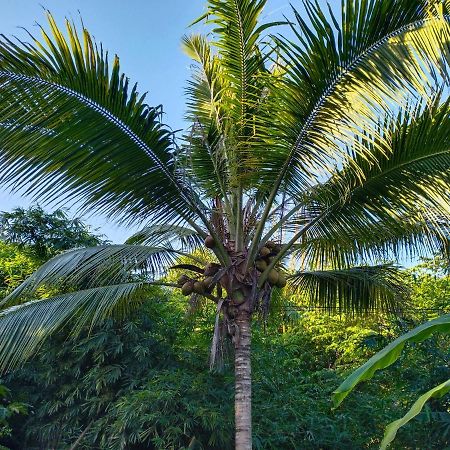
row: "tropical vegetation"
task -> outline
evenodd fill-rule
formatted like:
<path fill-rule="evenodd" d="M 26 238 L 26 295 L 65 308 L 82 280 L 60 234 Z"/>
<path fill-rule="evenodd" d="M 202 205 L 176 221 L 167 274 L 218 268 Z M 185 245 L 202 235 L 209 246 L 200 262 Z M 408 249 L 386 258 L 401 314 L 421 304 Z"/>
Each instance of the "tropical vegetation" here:
<path fill-rule="evenodd" d="M 2 381 L 10 393 L 3 396 L 2 406 L 10 411 L 3 430 L 10 435 L 0 437 L 0 444 L 14 450 L 51 448 L 122 449 L 198 448 L 229 449 L 233 447 L 233 409 L 229 400 L 233 394 L 233 375 L 231 361 L 227 359 L 221 371 L 207 372 L 205 366 L 208 356 L 215 307 L 206 305 L 187 311 L 184 297 L 153 288 L 136 312 L 121 321 L 109 319 L 91 330 L 85 329 L 79 337 L 70 337 L 70 328 L 61 330 L 46 342 L 35 357 L 22 367 L 9 373 Z M 336 410 L 331 409 L 330 396 L 348 372 L 396 337 L 423 321 L 427 315 L 445 313 L 440 304 L 447 291 L 448 277 L 437 275 L 436 267 L 443 266 L 438 260 L 430 260 L 402 275 L 411 288 L 413 308 L 401 318 L 382 314 L 370 318 L 358 318 L 341 314 L 325 314 L 319 309 L 313 309 L 295 295 L 275 305 L 265 323 L 258 321 L 253 324 L 254 447 L 264 449 L 377 448 L 381 441 L 384 427 L 407 411 L 421 393 L 449 377 L 447 361 L 449 339 L 438 334 L 416 346 L 407 345 L 398 362 L 387 371 L 375 375 L 375 381 L 360 388 Z M 410 425 L 399 431 L 393 448 L 420 448 L 441 449 L 449 445 L 449 424 L 448 399 L 430 402 Z M 423 295 L 432 288 L 436 301 L 427 300 L 427 307 L 423 305 Z M 17 271 L 23 260 L 15 259 Z M 17 252 L 27 252 L 23 246 Z"/>
<path fill-rule="evenodd" d="M 154 283 L 178 289 L 194 303 L 210 301 L 216 314 L 210 363 L 215 366 L 231 341 L 234 358 L 236 450 L 252 449 L 251 321 L 257 315 L 265 316 L 287 283 L 304 297 L 330 311 L 358 313 L 407 310 L 408 293 L 400 271 L 390 262 L 431 253 L 447 254 L 449 155 L 449 0 L 343 0 L 340 14 L 311 1 L 304 0 L 284 23 L 266 23 L 261 20 L 266 0 L 208 0 L 206 13 L 197 21 L 206 21 L 212 31 L 206 36 L 193 33 L 183 39 L 184 48 L 196 65 L 186 87 L 188 128 L 182 138 L 161 122 L 161 110 L 150 106 L 120 70 L 118 57 L 111 60 L 86 30 L 66 21 L 65 34 L 48 13 L 49 31 L 41 28 L 42 40 L 30 35 L 28 43 L 3 37 L 0 42 L 0 109 L 1 123 L 0 182 L 36 197 L 41 202 L 77 202 L 82 211 L 100 212 L 124 224 L 139 225 L 143 228 L 123 245 L 102 245 L 68 251 L 52 258 L 3 299 L 0 320 L 0 369 L 10 371 L 31 358 L 50 336 L 70 327 L 70 336 L 79 336 L 108 318 L 123 319 L 137 310 Z M 177 282 L 167 279 L 169 269 L 179 271 Z M 38 294 L 49 287 L 49 295 L 42 297 Z"/>

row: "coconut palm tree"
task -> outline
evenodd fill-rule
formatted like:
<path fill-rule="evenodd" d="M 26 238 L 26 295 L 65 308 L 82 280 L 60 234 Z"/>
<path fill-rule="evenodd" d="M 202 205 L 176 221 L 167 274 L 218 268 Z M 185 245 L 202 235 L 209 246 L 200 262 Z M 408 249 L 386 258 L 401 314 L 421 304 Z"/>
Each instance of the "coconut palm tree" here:
<path fill-rule="evenodd" d="M 206 14 L 198 20 L 208 22 L 209 35 L 190 34 L 183 39 L 184 48 L 193 60 L 193 75 L 186 88 L 188 129 L 182 139 L 175 139 L 171 129 L 161 123 L 161 109 L 149 106 L 120 71 L 117 57 L 110 66 L 108 56 L 87 31 L 67 22 L 65 34 L 48 14 L 50 31 L 41 30 L 43 38 L 22 42 L 2 36 L 0 44 L 0 182 L 44 201 L 77 202 L 82 210 L 105 214 L 114 220 L 143 227 L 125 244 L 72 250 L 49 261 L 4 300 L 0 321 L 0 366 L 7 371 L 35 353 L 44 339 L 70 321 L 74 333 L 110 315 L 126 316 L 150 283 L 163 283 L 167 268 L 180 271 L 178 283 L 164 283 L 188 295 L 204 296 L 216 305 L 218 317 L 212 346 L 218 348 L 219 331 L 225 329 L 235 346 L 235 387 L 236 449 L 251 449 L 251 318 L 269 307 L 272 292 L 289 284 L 325 307 L 360 312 L 381 308 L 396 308 L 406 296 L 396 267 L 385 262 L 447 249 L 448 183 L 450 176 L 448 88 L 449 84 L 450 26 L 448 1 L 406 0 L 343 0 L 340 15 L 309 0 L 284 23 L 266 23 L 261 19 L 266 0 L 208 0 Z M 60 293 L 51 298 L 32 299 L 42 285 L 57 285 Z M 287 277 L 282 267 L 288 257 L 296 270 Z M 176 264 L 181 255 L 191 261 L 187 264 Z"/>

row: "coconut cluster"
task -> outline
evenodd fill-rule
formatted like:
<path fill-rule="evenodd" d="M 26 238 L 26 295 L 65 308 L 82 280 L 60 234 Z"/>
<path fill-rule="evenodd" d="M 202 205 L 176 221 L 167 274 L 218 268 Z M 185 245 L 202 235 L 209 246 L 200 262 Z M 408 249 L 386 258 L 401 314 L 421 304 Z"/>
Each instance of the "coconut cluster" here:
<path fill-rule="evenodd" d="M 273 257 L 277 255 L 280 251 L 280 246 L 272 241 L 268 241 L 259 251 L 255 264 L 256 269 L 260 272 L 263 272 L 267 269 L 271 262 Z M 279 288 L 284 288 L 286 285 L 286 277 L 282 272 L 277 270 L 274 268 L 270 270 L 267 279 L 271 286 L 275 286 Z"/>
<path fill-rule="evenodd" d="M 203 275 L 196 278 L 192 278 L 185 274 L 180 276 L 177 281 L 178 286 L 181 287 L 181 291 L 183 295 L 188 296 L 194 293 L 200 294 L 211 293 L 215 286 L 214 279 L 214 275 L 217 273 L 221 266 L 215 263 L 210 263 L 205 266 L 204 270 Z"/>

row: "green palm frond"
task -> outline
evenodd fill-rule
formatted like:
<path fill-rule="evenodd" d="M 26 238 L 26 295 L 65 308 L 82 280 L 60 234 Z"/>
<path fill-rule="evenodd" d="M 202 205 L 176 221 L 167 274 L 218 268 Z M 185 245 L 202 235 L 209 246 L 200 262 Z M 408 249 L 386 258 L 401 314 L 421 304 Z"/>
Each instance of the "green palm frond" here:
<path fill-rule="evenodd" d="M 81 40 L 74 25 L 66 21 L 67 39 L 48 12 L 51 35 L 42 30 L 43 43 L 30 35 L 32 42 L 13 41 L 2 35 L 0 42 L 0 137 L 2 144 L 0 159 L 0 181 L 14 189 L 23 189 L 41 202 L 56 201 L 76 201 L 84 209 L 94 210 L 130 222 L 137 222 L 157 211 L 159 216 L 175 220 L 181 218 L 192 220 L 197 201 L 190 188 L 177 179 L 173 154 L 172 132 L 160 123 L 161 110 L 144 104 L 145 97 L 138 94 L 136 85 L 131 87 L 127 78 L 120 71 L 119 61 L 116 56 L 111 68 L 107 52 L 95 43 L 87 30 L 83 28 Z"/>
<path fill-rule="evenodd" d="M 228 84 L 224 78 L 221 62 L 206 37 L 199 35 L 192 35 L 183 37 L 183 47 L 185 51 L 194 61 L 191 78 L 186 89 L 187 101 L 187 118 L 192 124 L 190 132 L 186 139 L 185 155 L 183 163 L 185 170 L 192 172 L 192 177 L 211 198 L 220 195 L 226 200 L 228 195 L 230 171 L 226 148 L 223 138 L 227 126 L 225 110 Z"/>
<path fill-rule="evenodd" d="M 68 290 L 92 288 L 108 284 L 115 284 L 133 281 L 138 277 L 143 277 L 147 282 L 163 275 L 166 269 L 177 261 L 180 253 L 174 249 L 158 247 L 151 247 L 140 245 L 106 245 L 95 247 L 75 250 L 66 252 L 53 258 L 44 264 L 4 299 L 0 302 L 3 306 L 21 302 L 22 298 L 34 295 L 40 287 L 52 287 L 61 290 Z"/>
<path fill-rule="evenodd" d="M 324 178 L 324 173 L 332 174 L 335 166 L 350 158 L 345 147 L 350 145 L 355 152 L 365 155 L 366 146 L 359 144 L 365 132 L 381 141 L 377 133 L 378 117 L 395 110 L 400 105 L 405 106 L 410 99 L 428 98 L 441 82 L 448 83 L 449 49 L 450 33 L 449 16 L 440 14 L 429 8 L 429 2 L 424 0 L 400 0 L 395 2 L 346 0 L 342 2 L 342 20 L 340 24 L 331 12 L 322 11 L 317 2 L 304 0 L 307 18 L 294 10 L 297 22 L 290 25 L 296 37 L 292 41 L 282 37 L 276 38 L 282 57 L 276 62 L 284 67 L 286 76 L 273 82 L 278 84 L 259 128 L 274 156 L 282 165 L 269 166 L 264 175 L 273 193 L 282 187 L 293 195 L 301 195 L 315 180 Z"/>
<path fill-rule="evenodd" d="M 30 358 L 40 347 L 46 338 L 66 325 L 71 323 L 71 333 L 76 336 L 86 325 L 91 327 L 110 316 L 123 317 L 139 304 L 148 288 L 145 283 L 125 283 L 114 285 L 102 286 L 61 295 L 49 298 L 34 300 L 2 310 L 0 314 L 0 334 L 2 338 L 0 342 L 0 371 L 10 370 Z"/>
<path fill-rule="evenodd" d="M 224 89 L 220 96 L 221 118 L 220 125 L 221 137 L 227 163 L 229 183 L 231 188 L 248 187 L 258 182 L 252 169 L 260 168 L 260 160 L 254 153 L 252 142 L 256 139 L 255 132 L 255 115 L 260 108 L 261 102 L 264 98 L 265 87 L 264 76 L 267 72 L 266 63 L 268 59 L 268 52 L 262 52 L 260 47 L 262 38 L 265 30 L 274 25 L 273 23 L 261 24 L 259 19 L 267 0 L 210 0 L 206 15 L 207 21 L 213 28 L 213 35 L 212 45 L 218 50 L 215 58 Z"/>
<path fill-rule="evenodd" d="M 213 31 L 218 38 L 214 43 L 218 49 L 220 57 L 220 63 L 223 68 L 223 75 L 227 81 L 228 101 L 227 116 L 234 119 L 233 123 L 241 128 L 240 132 L 242 133 L 247 121 L 251 120 L 249 113 L 254 103 L 258 101 L 261 94 L 257 79 L 265 69 L 263 63 L 264 61 L 258 46 L 262 31 L 271 25 L 259 25 L 259 18 L 267 0 L 210 0 L 208 6 L 208 22 L 214 25 Z"/>
<path fill-rule="evenodd" d="M 289 281 L 293 288 L 310 299 L 311 303 L 318 304 L 330 310 L 349 311 L 358 313 L 372 311 L 377 309 L 395 311 L 405 306 L 408 292 L 405 286 L 405 281 L 399 269 L 389 265 L 380 265 L 376 266 L 365 266 L 336 270 L 301 271 L 289 277 Z"/>
<path fill-rule="evenodd" d="M 146 226 L 126 240 L 125 244 L 134 245 L 143 245 L 153 247 L 163 247 L 177 249 L 181 251 L 191 253 L 204 244 L 203 238 L 199 235 L 197 231 L 187 227 L 163 223 L 159 223 Z"/>
<path fill-rule="evenodd" d="M 436 250 L 443 251 L 448 247 L 449 229 L 447 225 L 450 212 L 448 204 L 448 186 L 450 182 L 450 128 L 449 101 L 441 103 L 438 97 L 433 104 L 424 106 L 420 104 L 400 111 L 396 116 L 379 123 L 379 140 L 370 136 L 361 140 L 360 145 L 366 147 L 367 158 L 355 154 L 353 162 L 346 165 L 330 180 L 318 186 L 310 195 L 310 199 L 288 223 L 287 227 L 290 231 L 304 227 L 309 221 L 313 224 L 304 234 L 304 244 L 299 244 L 299 249 L 303 249 L 313 266 L 325 260 L 337 265 L 355 262 L 354 257 L 368 256 L 371 252 L 376 258 L 392 256 L 407 248 L 418 254 L 422 251 Z M 360 169 L 357 176 L 351 168 L 356 163 Z M 341 256 L 350 260 L 338 262 Z"/>
<path fill-rule="evenodd" d="M 193 123 L 197 122 L 201 124 L 206 128 L 211 126 L 221 131 L 226 119 L 225 102 L 223 98 L 228 95 L 227 91 L 228 85 L 224 77 L 224 70 L 221 66 L 221 61 L 207 38 L 201 35 L 193 34 L 194 35 L 184 36 L 182 42 L 183 48 L 185 52 L 194 62 L 192 77 L 189 81 L 186 89 L 187 99 L 187 109 L 186 118 Z"/>
<path fill-rule="evenodd" d="M 448 255 L 450 231 L 447 218 L 438 229 L 427 222 L 416 222 L 410 217 L 399 217 L 395 228 L 388 229 L 386 224 L 375 223 L 372 227 L 368 226 L 363 230 L 355 231 L 358 224 L 354 224 L 355 233 L 350 235 L 341 235 L 338 229 L 332 230 L 323 234 L 318 231 L 316 237 L 302 239 L 299 243 L 292 246 L 289 253 L 294 260 L 308 267 L 321 268 L 331 264 L 335 267 L 344 267 L 365 262 L 376 263 L 381 261 L 400 260 L 408 260 L 412 261 L 425 255 L 436 254 Z M 358 233 L 368 233 L 362 236 Z"/>

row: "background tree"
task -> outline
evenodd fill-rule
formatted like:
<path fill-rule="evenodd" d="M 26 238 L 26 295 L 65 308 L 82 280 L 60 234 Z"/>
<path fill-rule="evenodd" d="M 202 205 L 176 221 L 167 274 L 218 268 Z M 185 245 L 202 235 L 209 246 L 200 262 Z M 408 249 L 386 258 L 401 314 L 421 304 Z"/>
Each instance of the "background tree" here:
<path fill-rule="evenodd" d="M 160 123 L 160 109 L 150 107 L 120 71 L 117 57 L 110 68 L 107 55 L 83 27 L 81 40 L 73 24 L 66 23 L 67 39 L 49 14 L 50 35 L 42 29 L 45 45 L 31 35 L 31 44 L 2 37 L 0 44 L 0 140 L 0 181 L 37 197 L 43 202 L 55 199 L 79 202 L 84 209 L 103 213 L 124 223 L 142 224 L 144 229 L 123 246 L 101 246 L 69 252 L 52 259 L 4 300 L 0 324 L 0 365 L 8 370 L 33 354 L 45 338 L 73 319 L 73 334 L 111 315 L 123 317 L 135 308 L 142 293 L 181 255 L 186 256 L 199 247 L 206 257 L 190 256 L 192 264 L 176 267 L 185 272 L 178 282 L 184 294 L 203 296 L 216 304 L 217 318 L 212 348 L 219 351 L 223 333 L 230 334 L 235 346 L 235 385 L 236 449 L 252 448 L 251 412 L 250 321 L 255 312 L 268 310 L 272 293 L 287 284 L 282 265 L 286 257 L 299 258 L 299 272 L 291 277 L 291 283 L 324 307 L 357 312 L 396 307 L 405 294 L 397 269 L 380 262 L 405 254 L 447 250 L 449 150 L 448 77 L 449 34 L 448 1 L 402 0 L 343 1 L 341 19 L 308 0 L 303 1 L 306 17 L 294 9 L 289 37 L 266 35 L 272 25 L 259 21 L 266 0 L 210 0 L 204 18 L 214 29 L 208 37 L 193 35 L 184 38 L 184 46 L 197 64 L 187 88 L 189 132 L 178 147 L 169 129 Z M 21 298 L 48 284 L 58 284 L 60 295 L 21 304 Z"/>
<path fill-rule="evenodd" d="M 32 206 L 27 209 L 17 208 L 10 212 L 1 212 L 0 217 L 0 238 L 7 243 L 16 244 L 33 252 L 38 258 L 45 260 L 63 251 L 80 247 L 91 247 L 107 242 L 99 236 L 94 234 L 96 230 L 92 230 L 78 218 L 69 218 L 66 212 L 62 209 L 58 209 L 50 213 L 45 212 L 41 206 Z"/>

